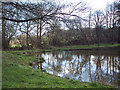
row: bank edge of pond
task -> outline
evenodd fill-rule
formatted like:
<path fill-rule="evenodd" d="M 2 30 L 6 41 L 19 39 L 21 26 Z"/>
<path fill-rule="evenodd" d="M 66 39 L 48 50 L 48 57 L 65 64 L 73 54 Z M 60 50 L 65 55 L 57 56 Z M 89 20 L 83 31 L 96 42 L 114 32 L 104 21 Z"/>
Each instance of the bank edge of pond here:
<path fill-rule="evenodd" d="M 49 49 L 49 47 L 48 49 L 46 45 L 46 49 L 36 49 L 28 50 L 24 50 L 22 51 L 27 51 L 31 52 L 35 51 L 39 52 L 38 51 L 42 52 L 46 52 L 57 51 L 67 51 L 80 50 L 90 51 L 91 50 L 111 50 L 111 48 L 120 48 L 120 44 L 118 43 L 114 44 L 101 44 L 98 46 L 97 44 L 87 45 L 78 45 L 66 46 L 58 47 L 54 47 Z"/>
<path fill-rule="evenodd" d="M 35 69 L 30 66 L 29 67 L 29 63 L 35 61 L 36 59 L 36 57 L 30 56 L 23 54 L 19 53 L 21 52 L 15 51 L 16 52 L 10 51 L 3 51 L 2 54 L 2 59 L 3 63 L 2 68 L 3 66 L 2 71 L 2 76 L 3 82 L 2 84 L 3 88 L 115 88 L 112 86 L 108 85 L 104 85 L 94 82 L 91 83 L 81 82 L 74 80 L 70 80 L 65 78 L 61 78 L 56 76 L 51 75 L 45 72 L 40 72 L 40 71 Z"/>
<path fill-rule="evenodd" d="M 102 44 L 98 46 L 97 44 L 92 44 L 94 45 L 79 45 L 69 46 L 59 47 L 55 47 L 54 50 L 96 50 L 109 49 L 113 47 L 120 47 L 120 44 Z"/>

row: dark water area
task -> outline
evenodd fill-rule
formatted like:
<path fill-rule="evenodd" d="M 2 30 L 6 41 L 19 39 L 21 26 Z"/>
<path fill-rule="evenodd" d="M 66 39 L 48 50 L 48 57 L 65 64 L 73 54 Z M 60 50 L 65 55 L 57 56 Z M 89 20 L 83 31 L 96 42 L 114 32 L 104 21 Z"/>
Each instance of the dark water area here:
<path fill-rule="evenodd" d="M 42 58 L 40 57 L 44 58 L 45 61 L 41 63 L 37 62 L 38 63 L 33 63 L 33 65 L 32 65 L 35 69 L 39 69 L 40 70 L 44 69 L 49 73 L 53 75 L 54 75 L 66 78 L 78 80 L 84 82 L 97 82 L 106 85 L 112 85 L 116 87 L 120 87 L 120 58 L 119 54 L 108 54 L 104 55 L 100 53 L 96 52 L 92 53 L 87 51 L 54 51 L 56 52 L 52 52 L 40 53 L 34 54 L 37 56 L 35 57 Z"/>

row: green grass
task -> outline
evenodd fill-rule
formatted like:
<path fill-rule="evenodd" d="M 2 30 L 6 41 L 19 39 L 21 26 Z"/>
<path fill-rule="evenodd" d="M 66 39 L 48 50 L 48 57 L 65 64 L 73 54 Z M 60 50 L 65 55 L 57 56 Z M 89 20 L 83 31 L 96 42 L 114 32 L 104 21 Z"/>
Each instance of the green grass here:
<path fill-rule="evenodd" d="M 51 75 L 45 72 L 42 72 L 33 68 L 30 65 L 29 67 L 29 63 L 35 61 L 36 59 L 36 57 L 25 55 L 20 52 L 16 51 L 3 51 L 2 54 L 2 87 L 5 88 L 112 88 L 112 86 L 107 86 L 96 83 L 89 83 L 81 82 L 74 80 L 70 80 L 65 78 L 61 78 L 56 76 Z"/>
<path fill-rule="evenodd" d="M 57 51 L 72 50 L 79 50 L 77 49 L 81 50 L 94 49 L 92 50 L 97 49 L 99 48 L 104 50 L 104 48 L 108 48 L 117 47 L 119 46 L 120 48 L 120 44 L 116 43 L 117 44 L 101 44 L 98 46 L 97 44 L 93 44 L 88 46 L 89 45 L 78 45 L 66 46 L 58 47 L 54 47 L 51 49 L 35 49 L 27 50 L 23 50 L 26 52 L 39 52 L 37 51 L 41 52 L 45 52 L 44 51 L 46 52 Z M 24 51 L 19 51 L 19 52 L 23 52 Z"/>
<path fill-rule="evenodd" d="M 96 44 L 91 45 L 87 46 L 89 45 L 79 45 L 69 46 L 61 47 L 57 47 L 54 49 L 62 50 L 75 49 L 91 49 L 98 48 L 101 47 L 99 48 L 103 47 L 101 48 L 113 47 L 120 46 L 120 44 L 112 44 L 114 45 L 110 44 L 100 44 L 99 46 Z"/>
<path fill-rule="evenodd" d="M 112 44 L 114 45 L 110 44 L 101 44 L 98 46 L 97 44 L 93 44 L 91 45 L 87 46 L 89 45 L 79 45 L 67 46 L 59 47 L 55 47 L 52 49 L 53 51 L 60 50 L 71 50 L 74 49 L 72 50 L 77 49 L 90 49 L 103 48 L 108 48 L 120 46 L 120 44 Z M 48 50 L 46 51 L 50 51 L 52 50 Z"/>
<path fill-rule="evenodd" d="M 57 51 L 70 50 L 75 50 L 79 49 L 80 50 L 92 49 L 96 49 L 101 48 L 101 49 L 108 48 L 116 47 L 120 46 L 120 44 L 116 43 L 118 44 L 101 44 L 98 46 L 97 44 L 93 44 L 88 46 L 89 45 L 75 45 L 69 46 L 57 47 L 53 47 L 53 49 L 47 49 L 35 50 L 38 51 L 44 51 L 48 52 L 53 51 Z M 34 51 L 34 50 L 33 49 L 33 51 Z"/>

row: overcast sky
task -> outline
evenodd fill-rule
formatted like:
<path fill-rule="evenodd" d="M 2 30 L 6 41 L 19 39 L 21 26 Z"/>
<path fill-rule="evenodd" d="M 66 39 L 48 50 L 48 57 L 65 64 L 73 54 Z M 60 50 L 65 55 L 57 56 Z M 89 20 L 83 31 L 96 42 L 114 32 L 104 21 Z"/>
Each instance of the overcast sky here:
<path fill-rule="evenodd" d="M 84 2 L 87 2 L 90 7 L 95 10 L 100 9 L 104 9 L 106 7 L 107 3 L 111 3 L 116 0 L 82 0 Z M 76 4 L 81 1 L 81 0 L 42 0 L 44 1 L 56 1 L 58 3 L 66 3 L 64 4 L 71 3 L 75 3 Z M 34 2 L 32 1 L 36 2 L 41 1 L 41 0 L 19 0 L 22 1 L 27 1 Z"/>
<path fill-rule="evenodd" d="M 90 7 L 95 10 L 98 9 L 104 9 L 108 3 L 111 3 L 116 0 L 82 0 L 84 2 L 87 2 Z M 76 4 L 81 1 L 81 0 L 58 0 L 56 1 L 61 1 L 62 3 L 62 1 L 66 3 L 72 2 L 72 3 L 76 3 Z M 69 1 L 70 2 L 68 2 L 68 1 Z"/>
<path fill-rule="evenodd" d="M 111 3 L 115 0 L 87 0 L 87 1 L 89 4 L 93 9 L 104 9 L 108 3 Z"/>

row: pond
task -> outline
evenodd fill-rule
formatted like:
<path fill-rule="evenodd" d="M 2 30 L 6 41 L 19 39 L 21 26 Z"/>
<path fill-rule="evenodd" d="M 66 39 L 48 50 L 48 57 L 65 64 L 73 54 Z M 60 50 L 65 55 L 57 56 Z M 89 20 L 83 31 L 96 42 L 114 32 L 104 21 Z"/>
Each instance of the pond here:
<path fill-rule="evenodd" d="M 120 81 L 119 83 L 120 77 L 120 64 L 119 55 L 105 55 L 94 52 L 95 53 L 90 53 L 86 51 L 54 51 L 56 52 L 51 52 L 41 53 L 43 54 L 37 53 L 36 55 L 37 57 L 41 57 L 44 58 L 45 61 L 41 63 L 34 64 L 33 67 L 36 69 L 40 69 L 40 70 L 44 69 L 49 73 L 53 75 L 54 75 L 66 78 L 73 79 L 85 82 L 92 82 L 92 81 L 100 83 L 106 85 L 113 85 L 117 87 L 120 85 Z"/>

